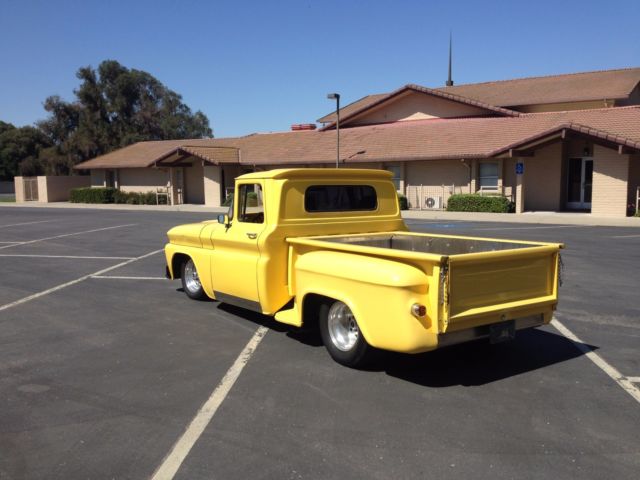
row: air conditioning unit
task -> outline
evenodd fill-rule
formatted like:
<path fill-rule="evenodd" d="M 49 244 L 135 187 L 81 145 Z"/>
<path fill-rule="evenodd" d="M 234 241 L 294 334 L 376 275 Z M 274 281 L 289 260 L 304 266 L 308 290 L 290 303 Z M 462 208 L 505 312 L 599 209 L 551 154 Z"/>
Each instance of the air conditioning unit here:
<path fill-rule="evenodd" d="M 441 209 L 442 207 L 442 197 L 440 196 L 426 196 L 425 199 L 425 205 L 427 209 Z"/>

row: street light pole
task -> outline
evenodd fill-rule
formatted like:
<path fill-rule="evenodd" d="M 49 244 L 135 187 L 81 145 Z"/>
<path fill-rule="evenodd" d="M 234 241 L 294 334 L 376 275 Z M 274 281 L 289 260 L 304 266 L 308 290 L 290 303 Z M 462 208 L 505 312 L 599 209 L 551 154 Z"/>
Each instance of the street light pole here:
<path fill-rule="evenodd" d="M 336 93 L 331 93 L 327 95 L 327 99 L 336 99 L 336 114 L 337 118 L 336 123 L 337 147 L 336 168 L 339 168 L 340 150 L 340 94 Z"/>

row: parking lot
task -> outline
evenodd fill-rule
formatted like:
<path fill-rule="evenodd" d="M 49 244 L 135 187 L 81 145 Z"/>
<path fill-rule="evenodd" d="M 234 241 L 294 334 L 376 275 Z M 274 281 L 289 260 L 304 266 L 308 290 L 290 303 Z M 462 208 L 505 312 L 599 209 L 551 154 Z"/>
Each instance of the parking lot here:
<path fill-rule="evenodd" d="M 315 337 L 301 334 L 266 317 L 218 303 L 190 301 L 175 282 L 165 280 L 163 248 L 169 227 L 213 217 L 204 213 L 50 209 L 0 207 L 0 479 L 145 478 L 173 469 L 177 479 L 282 478 L 594 478 L 637 479 L 640 468 L 640 378 L 640 228 L 408 220 L 411 230 L 505 238 L 566 242 L 563 283 L 556 325 L 521 333 L 512 343 L 493 346 L 480 342 L 413 356 L 388 353 L 375 368 L 365 371 L 350 370 L 333 362 Z M 168 455 L 220 384 L 228 386 L 215 413 L 200 423 L 201 434 L 186 433 L 187 452 L 179 461 Z M 246 356 L 234 384 L 227 374 L 261 326 L 267 333 Z"/>

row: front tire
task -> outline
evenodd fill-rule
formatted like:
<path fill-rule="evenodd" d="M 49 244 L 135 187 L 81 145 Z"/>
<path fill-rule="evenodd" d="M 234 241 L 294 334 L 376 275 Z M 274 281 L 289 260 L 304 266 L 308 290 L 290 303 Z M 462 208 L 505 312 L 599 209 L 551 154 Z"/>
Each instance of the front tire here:
<path fill-rule="evenodd" d="M 320 305 L 319 314 L 319 324 L 321 336 L 326 349 L 332 358 L 337 362 L 350 368 L 360 368 L 367 365 L 371 361 L 374 349 L 366 341 L 360 330 L 357 320 L 347 305 L 340 301 L 329 301 Z"/>
<path fill-rule="evenodd" d="M 196 267 L 192 259 L 190 258 L 181 264 L 181 278 L 183 290 L 189 298 L 196 300 L 203 300 L 207 297 L 200 281 Z"/>

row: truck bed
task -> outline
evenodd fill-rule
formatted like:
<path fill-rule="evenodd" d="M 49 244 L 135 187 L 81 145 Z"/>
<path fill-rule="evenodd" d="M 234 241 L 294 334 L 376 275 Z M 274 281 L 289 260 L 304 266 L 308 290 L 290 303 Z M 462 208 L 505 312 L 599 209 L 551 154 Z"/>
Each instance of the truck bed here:
<path fill-rule="evenodd" d="M 431 288 L 437 287 L 440 301 L 439 324 L 439 333 L 468 329 L 492 323 L 540 314 L 544 314 L 544 323 L 550 321 L 552 310 L 557 302 L 557 294 L 560 244 L 409 232 L 388 232 L 382 233 L 342 235 L 288 239 L 290 243 L 299 245 L 299 251 L 321 249 L 343 251 L 361 255 L 370 255 L 416 265 L 430 278 Z"/>

